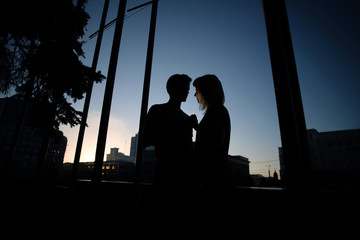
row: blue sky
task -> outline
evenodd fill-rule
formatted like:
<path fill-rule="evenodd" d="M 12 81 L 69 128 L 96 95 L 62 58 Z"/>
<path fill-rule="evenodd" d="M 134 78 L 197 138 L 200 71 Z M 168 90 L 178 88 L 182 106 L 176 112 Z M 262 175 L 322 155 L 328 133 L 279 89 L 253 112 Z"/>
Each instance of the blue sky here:
<path fill-rule="evenodd" d="M 149 104 L 166 102 L 168 98 L 165 87 L 166 81 L 172 74 L 179 73 L 188 74 L 192 79 L 208 73 L 216 74 L 222 82 L 226 97 L 225 105 L 228 109 L 231 117 L 232 127 L 230 149 L 230 155 L 241 155 L 249 158 L 251 173 L 267 175 L 267 165 L 271 165 L 271 171 L 279 171 L 278 156 L 278 149 L 281 145 L 273 83 L 262 5 L 261 0 L 159 0 Z M 360 128 L 360 122 L 360 57 L 360 32 L 359 2 L 347 0 L 327 1 L 292 0 L 287 2 L 288 13 L 305 113 L 307 128 L 315 128 L 320 131 L 327 131 Z M 151 6 L 125 19 L 123 31 L 113 97 L 106 150 L 108 154 L 111 147 L 118 147 L 125 155 L 129 153 L 130 139 L 138 130 Z M 105 82 L 94 86 L 81 161 L 94 161 L 98 128 L 105 86 Z M 104 1 L 89 0 L 85 9 L 91 15 L 84 40 L 98 29 Z M 106 75 L 110 56 L 114 28 L 105 31 L 97 69 Z M 62 127 L 61 129 L 68 138 L 68 146 L 64 162 L 72 162 L 79 128 Z M 191 88 L 187 102 L 182 105 L 183 110 L 189 114 L 196 114 L 201 121 L 202 115 Z M 81 60 L 87 65 L 91 64 L 96 38 L 84 44 L 85 58 Z M 113 20 L 116 16 L 118 1 L 111 0 L 107 21 Z M 127 9 L 141 4 L 147 1 L 128 0 Z M 82 111 L 83 100 L 73 105 Z"/>

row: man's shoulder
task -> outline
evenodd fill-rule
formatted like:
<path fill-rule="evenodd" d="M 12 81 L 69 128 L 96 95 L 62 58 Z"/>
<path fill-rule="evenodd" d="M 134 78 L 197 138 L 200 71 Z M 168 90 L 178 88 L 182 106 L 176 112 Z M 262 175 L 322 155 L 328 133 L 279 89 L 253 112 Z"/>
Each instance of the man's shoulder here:
<path fill-rule="evenodd" d="M 153 115 L 160 115 L 164 113 L 165 111 L 166 113 L 166 104 L 155 104 L 151 106 L 148 112 L 148 114 Z"/>
<path fill-rule="evenodd" d="M 164 103 L 162 104 L 155 104 L 150 107 L 149 111 L 159 111 L 163 110 L 166 106 L 166 104 Z"/>

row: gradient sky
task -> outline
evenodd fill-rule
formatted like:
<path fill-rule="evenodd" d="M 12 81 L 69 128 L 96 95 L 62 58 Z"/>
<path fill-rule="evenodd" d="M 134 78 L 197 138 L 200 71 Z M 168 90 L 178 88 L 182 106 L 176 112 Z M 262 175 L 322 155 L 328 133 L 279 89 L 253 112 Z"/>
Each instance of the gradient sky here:
<path fill-rule="evenodd" d="M 194 79 L 207 73 L 216 74 L 222 82 L 226 97 L 225 106 L 229 109 L 232 125 L 230 155 L 241 155 L 250 159 L 250 173 L 267 175 L 268 165 L 272 171 L 279 171 L 278 149 L 281 145 L 272 75 L 262 5 L 261 0 L 159 0 L 149 105 L 166 102 L 168 98 L 165 87 L 166 81 L 172 74 L 179 73 L 187 74 Z M 360 2 L 356 0 L 321 1 L 317 0 L 293 0 L 286 1 L 304 107 L 307 128 L 314 128 L 320 131 L 328 131 L 360 128 L 360 31 Z M 106 149 L 107 154 L 111 147 L 118 147 L 124 154 L 129 154 L 130 139 L 138 130 L 151 6 L 133 15 L 128 12 L 124 24 L 115 83 Z M 94 86 L 81 160 L 81 161 L 94 161 L 99 122 L 105 86 L 105 82 Z M 85 9 L 91 15 L 84 40 L 98 29 L 104 1 L 89 0 Z M 110 56 L 114 27 L 105 31 L 97 69 L 106 75 Z M 68 141 L 64 162 L 73 162 L 78 132 L 78 127 L 60 126 Z M 189 114 L 196 114 L 200 121 L 203 115 L 194 96 L 194 89 L 191 88 L 187 102 L 182 105 L 183 110 Z M 92 39 L 83 45 L 86 56 L 82 60 L 86 65 L 91 66 L 96 39 Z M 107 19 L 108 23 L 116 17 L 118 1 L 111 0 Z M 148 1 L 128 0 L 127 9 L 137 6 Z M 83 101 L 79 101 L 73 106 L 82 111 Z"/>

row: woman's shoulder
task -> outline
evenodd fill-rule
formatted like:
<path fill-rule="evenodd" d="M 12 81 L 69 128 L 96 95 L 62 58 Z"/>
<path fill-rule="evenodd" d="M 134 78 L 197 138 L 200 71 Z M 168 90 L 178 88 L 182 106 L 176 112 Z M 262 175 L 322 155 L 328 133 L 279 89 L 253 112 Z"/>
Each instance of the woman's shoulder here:
<path fill-rule="evenodd" d="M 228 109 L 223 105 L 221 105 L 221 111 L 225 114 L 229 115 Z"/>
<path fill-rule="evenodd" d="M 208 110 L 209 113 L 220 117 L 221 116 L 229 116 L 229 113 L 227 109 L 224 105 L 220 104 L 222 105 L 217 105 L 210 108 Z"/>
<path fill-rule="evenodd" d="M 208 108 L 206 113 L 203 119 L 205 123 L 206 122 L 209 122 L 219 124 L 227 124 L 230 122 L 230 118 L 229 113 L 226 107 L 222 105 L 221 106 L 219 105 L 220 106 L 215 106 Z"/>

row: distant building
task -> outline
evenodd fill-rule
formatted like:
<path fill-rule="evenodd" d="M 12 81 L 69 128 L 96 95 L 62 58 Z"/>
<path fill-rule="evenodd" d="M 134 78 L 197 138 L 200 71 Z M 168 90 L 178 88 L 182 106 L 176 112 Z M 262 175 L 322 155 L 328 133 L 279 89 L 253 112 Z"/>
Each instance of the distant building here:
<path fill-rule="evenodd" d="M 323 132 L 319 132 L 314 129 L 309 129 L 307 132 L 308 136 L 309 148 L 313 174 L 313 181 L 316 186 L 321 188 L 342 189 L 356 188 L 360 190 L 360 129 Z"/>
<path fill-rule="evenodd" d="M 230 163 L 230 168 L 232 172 L 234 181 L 236 186 L 248 186 L 251 182 L 250 176 L 249 165 L 250 161 L 245 157 L 239 155 L 235 156 L 228 155 L 229 165 Z"/>
<path fill-rule="evenodd" d="M 312 176 L 313 185 L 317 188 L 326 189 L 342 190 L 353 189 L 360 190 L 360 129 L 346 130 L 338 131 L 318 132 L 315 128 L 307 130 Z M 284 171 L 284 157 L 282 153 L 282 148 L 279 148 L 280 168 L 281 166 L 280 174 L 282 179 Z"/>
<path fill-rule="evenodd" d="M 62 134 L 64 133 L 60 131 L 56 131 L 50 139 L 47 155 L 47 157 L 44 166 L 45 170 L 43 174 L 45 178 L 58 178 L 60 175 L 62 170 L 62 166 L 66 149 L 67 145 L 67 138 Z"/>
<path fill-rule="evenodd" d="M 104 162 L 102 168 L 102 175 L 104 180 L 123 181 L 129 182 L 133 182 L 134 181 L 135 171 L 135 167 L 134 163 L 126 161 L 114 161 L 112 162 Z"/>
<path fill-rule="evenodd" d="M 134 182 L 135 170 L 134 158 L 126 155 L 120 152 L 119 153 L 119 148 L 111 148 L 110 153 L 106 155 L 106 161 L 103 162 L 102 169 L 102 179 L 110 181 L 117 181 Z M 78 167 L 77 178 L 80 179 L 92 179 L 93 175 L 94 167 L 94 162 L 80 162 Z M 72 167 L 72 163 L 67 163 L 63 166 L 68 170 L 65 174 L 66 177 L 70 176 Z"/>
<path fill-rule="evenodd" d="M 134 182 L 135 171 L 135 167 L 134 163 L 126 161 L 105 161 L 104 163 L 103 161 L 102 172 L 102 180 L 116 181 Z M 79 164 L 77 176 L 78 176 L 78 179 L 91 179 L 93 174 L 94 166 L 94 162 L 80 162 Z M 68 166 L 68 170 L 72 168 L 72 166 Z M 68 162 L 67 165 L 69 165 Z"/>
<path fill-rule="evenodd" d="M 103 163 L 102 168 L 102 180 L 117 181 L 133 182 L 135 175 L 135 157 L 136 153 L 137 133 L 132 139 L 131 148 L 132 156 L 128 156 L 121 152 L 119 152 L 119 148 L 110 148 L 110 153 L 106 155 L 106 159 Z M 94 166 L 94 162 L 80 162 L 79 165 L 77 175 L 78 179 L 92 179 L 93 175 Z M 66 178 L 70 177 L 72 167 L 72 163 L 67 163 L 63 165 L 65 170 L 64 175 L 65 179 Z"/>
<path fill-rule="evenodd" d="M 136 156 L 137 149 L 138 143 L 138 134 L 134 134 L 136 135 L 132 137 L 131 140 L 130 152 L 130 156 L 135 158 Z"/>
<path fill-rule="evenodd" d="M 28 104 L 26 108 L 21 131 L 16 150 L 9 169 L 11 179 L 12 178 L 28 179 L 33 177 L 35 172 L 43 140 L 42 136 L 39 134 L 42 129 L 35 125 L 32 118 L 33 112 L 32 105 Z M 23 95 L 14 95 L 14 96 L 0 99 L 0 169 L 3 169 L 5 161 L 9 152 L 11 142 L 14 136 L 16 128 L 16 124 L 20 116 L 20 114 L 24 101 Z M 51 137 L 48 147 L 47 158 L 44 164 L 44 177 L 49 178 L 57 178 L 62 166 L 64 156 L 67 144 L 67 139 L 61 131 L 54 131 L 54 133 Z"/>
<path fill-rule="evenodd" d="M 120 152 L 119 153 L 119 148 L 111 148 L 110 150 L 110 154 L 107 154 L 106 156 L 106 160 L 107 162 L 112 161 L 126 161 L 134 163 L 135 161 L 135 157 L 129 156 L 126 155 Z"/>
<path fill-rule="evenodd" d="M 258 187 L 261 185 L 262 181 L 265 177 L 263 175 L 259 174 L 251 174 L 250 176 L 252 184 L 251 185 L 251 186 Z"/>

